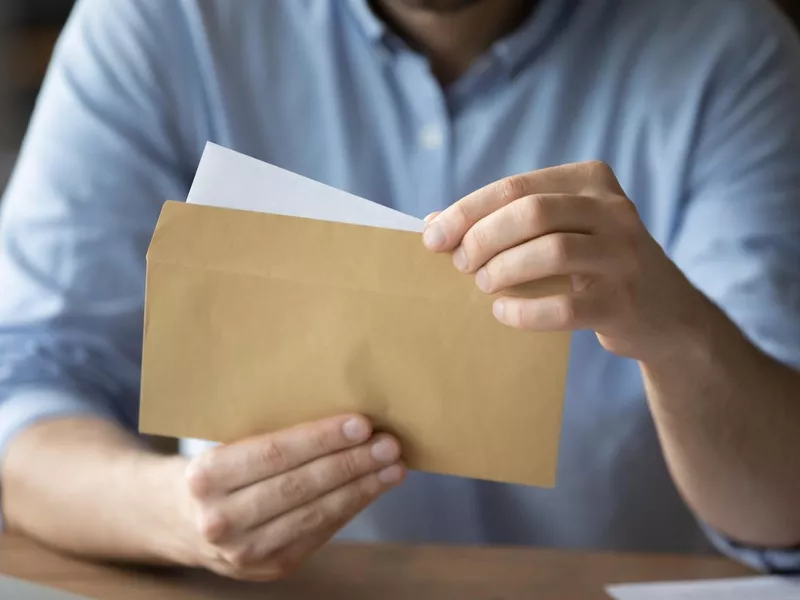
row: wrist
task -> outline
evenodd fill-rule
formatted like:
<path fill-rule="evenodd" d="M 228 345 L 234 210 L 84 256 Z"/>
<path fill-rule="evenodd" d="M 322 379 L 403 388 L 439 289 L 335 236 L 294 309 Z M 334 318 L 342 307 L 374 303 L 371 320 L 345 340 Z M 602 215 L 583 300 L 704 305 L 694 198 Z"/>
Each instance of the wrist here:
<path fill-rule="evenodd" d="M 697 368 L 706 369 L 712 367 L 715 359 L 725 344 L 730 343 L 732 331 L 738 333 L 737 329 L 724 312 L 696 288 L 690 287 L 682 302 L 676 304 L 672 317 L 663 326 L 664 334 L 658 337 L 652 350 L 639 361 L 642 368 L 652 372 L 671 371 L 677 369 Z"/>
<path fill-rule="evenodd" d="M 187 517 L 184 513 L 181 491 L 181 485 L 187 460 L 178 454 L 168 456 L 148 453 L 139 455 L 127 466 L 131 471 L 130 475 L 137 484 L 139 490 L 138 501 L 139 510 L 136 517 L 140 524 L 140 539 L 144 552 L 156 562 L 186 565 L 192 564 L 191 553 L 192 545 L 188 539 Z"/>
<path fill-rule="evenodd" d="M 698 291 L 699 298 L 690 306 L 688 302 L 681 318 L 669 326 L 669 335 L 664 338 L 659 350 L 639 361 L 650 406 L 663 417 L 669 413 L 679 417 L 685 413 L 684 400 L 697 398 L 698 388 L 703 389 L 712 383 L 730 378 L 732 365 L 749 364 L 753 362 L 749 354 L 755 350 L 734 322 L 714 303 Z"/>

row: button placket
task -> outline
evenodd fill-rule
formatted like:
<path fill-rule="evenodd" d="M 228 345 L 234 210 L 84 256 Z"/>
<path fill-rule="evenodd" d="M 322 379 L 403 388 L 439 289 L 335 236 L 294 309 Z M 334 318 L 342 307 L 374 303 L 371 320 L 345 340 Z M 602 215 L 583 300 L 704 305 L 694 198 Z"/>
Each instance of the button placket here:
<path fill-rule="evenodd" d="M 419 56 L 409 52 L 398 58 L 398 79 L 406 97 L 414 133 L 408 152 L 409 167 L 416 195 L 414 200 L 419 216 L 423 216 L 429 212 L 441 209 L 452 201 L 451 194 L 451 128 L 449 112 L 445 95 L 438 82 L 431 71 L 426 60 Z"/>

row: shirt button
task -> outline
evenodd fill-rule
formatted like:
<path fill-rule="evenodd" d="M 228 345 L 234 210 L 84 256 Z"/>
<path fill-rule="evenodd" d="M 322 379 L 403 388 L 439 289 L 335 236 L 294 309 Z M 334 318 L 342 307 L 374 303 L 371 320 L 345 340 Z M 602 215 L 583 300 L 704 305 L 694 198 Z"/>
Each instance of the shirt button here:
<path fill-rule="evenodd" d="M 431 150 L 439 149 L 443 144 L 443 134 L 441 128 L 435 124 L 426 124 L 421 130 L 419 134 L 419 143 L 424 149 Z"/>

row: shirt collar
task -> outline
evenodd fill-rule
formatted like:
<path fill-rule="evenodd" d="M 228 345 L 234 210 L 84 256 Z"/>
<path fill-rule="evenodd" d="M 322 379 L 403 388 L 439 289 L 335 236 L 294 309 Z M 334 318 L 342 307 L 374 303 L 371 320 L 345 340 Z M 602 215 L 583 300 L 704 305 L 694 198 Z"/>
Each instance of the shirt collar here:
<path fill-rule="evenodd" d="M 369 0 L 348 0 L 351 12 L 362 31 L 370 42 L 377 43 L 383 41 L 388 32 L 385 25 L 373 12 L 368 3 Z"/>
<path fill-rule="evenodd" d="M 489 52 L 500 61 L 509 72 L 518 72 L 534 54 L 543 50 L 555 37 L 561 33 L 569 17 L 580 0 L 541 0 L 536 8 L 519 27 L 508 35 L 494 43 Z"/>
<path fill-rule="evenodd" d="M 510 71 L 517 71 L 536 51 L 541 49 L 557 35 L 580 0 L 540 0 L 538 6 L 517 29 L 507 36 L 497 41 L 491 48 L 489 52 L 501 62 Z M 368 40 L 373 43 L 380 44 L 385 48 L 398 47 L 391 43 L 391 33 L 382 20 L 377 17 L 369 5 L 369 0 L 347 0 L 355 20 Z"/>

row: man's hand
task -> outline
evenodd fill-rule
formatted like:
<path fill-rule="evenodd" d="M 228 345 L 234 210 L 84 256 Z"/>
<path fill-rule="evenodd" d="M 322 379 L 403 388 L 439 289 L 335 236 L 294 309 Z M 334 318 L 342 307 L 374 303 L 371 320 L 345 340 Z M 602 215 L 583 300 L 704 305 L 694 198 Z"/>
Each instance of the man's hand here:
<path fill-rule="evenodd" d="M 184 540 L 181 545 L 187 555 L 178 558 L 181 562 L 210 569 L 221 574 L 241 579 L 272 580 L 286 575 L 372 501 L 402 481 L 406 471 L 399 462 L 400 446 L 392 436 L 381 434 L 373 437 L 369 422 L 361 416 L 342 416 L 303 425 L 287 430 L 212 449 L 190 462 L 182 478 L 178 494 Z"/>
<path fill-rule="evenodd" d="M 626 197 L 611 169 L 601 162 L 590 162 L 550 168 L 500 180 L 475 192 L 427 220 L 423 240 L 428 249 L 453 252 L 453 263 L 461 272 L 474 273 L 477 286 L 486 293 L 502 293 L 492 308 L 497 319 L 507 325 L 532 330 L 590 329 L 596 331 L 603 346 L 614 353 L 642 360 L 680 351 L 682 341 L 695 337 L 697 316 L 708 309 L 708 301 L 688 281 L 644 228 L 633 203 Z M 558 275 L 570 276 L 571 292 L 562 295 L 531 299 L 502 296 L 503 288 Z"/>
<path fill-rule="evenodd" d="M 474 273 L 477 286 L 487 293 L 499 293 L 493 312 L 502 323 L 531 330 L 594 329 L 605 349 L 639 360 L 650 406 L 669 469 L 684 498 L 699 517 L 741 542 L 767 547 L 796 546 L 800 532 L 796 476 L 800 446 L 797 434 L 800 406 L 797 401 L 798 372 L 760 352 L 725 314 L 688 281 L 647 232 L 632 202 L 626 197 L 611 169 L 602 163 L 590 162 L 546 169 L 504 179 L 477 191 L 425 221 L 424 242 L 432 251 L 453 251 L 453 263 L 461 272 Z M 503 296 L 504 288 L 553 276 L 569 276 L 571 290 L 561 295 L 533 299 Z"/>

